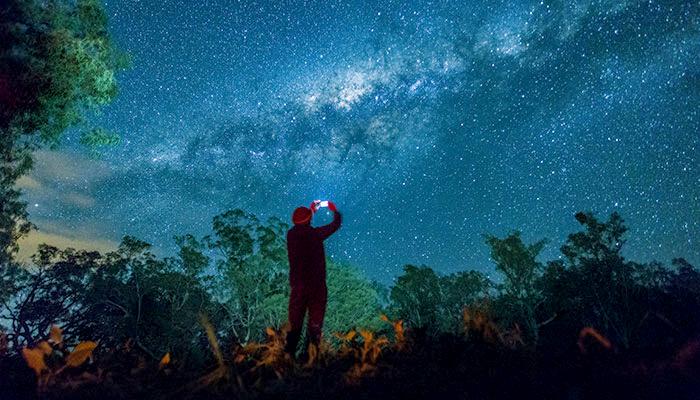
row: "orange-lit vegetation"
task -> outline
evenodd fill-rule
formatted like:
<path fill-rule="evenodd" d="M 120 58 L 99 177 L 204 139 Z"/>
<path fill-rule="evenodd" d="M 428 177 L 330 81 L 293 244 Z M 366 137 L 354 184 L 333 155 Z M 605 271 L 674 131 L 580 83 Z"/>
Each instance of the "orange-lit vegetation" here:
<path fill-rule="evenodd" d="M 235 385 L 240 389 L 246 388 L 246 383 L 254 382 L 252 386 L 259 386 L 270 373 L 280 380 L 300 368 L 309 369 L 328 364 L 331 359 L 348 359 L 353 364 L 345 374 L 346 383 L 358 383 L 364 376 L 370 376 L 376 369 L 382 350 L 390 348 L 400 351 L 406 348 L 406 340 L 402 321 L 391 321 L 383 314 L 379 317 L 394 328 L 394 339 L 393 343 L 384 335 L 378 336 L 373 332 L 364 329 L 359 331 L 352 330 L 344 334 L 335 333 L 341 344 L 335 349 L 326 341 L 322 341 L 319 350 L 311 344 L 308 359 L 303 365 L 297 365 L 284 351 L 286 327 L 280 329 L 266 328 L 267 340 L 259 343 L 255 342 L 234 346 L 230 355 L 222 351 L 213 326 L 203 314 L 199 320 L 207 336 L 215 363 L 214 369 L 185 387 L 189 391 L 199 391 L 222 383 Z M 67 388 L 76 389 L 85 384 L 99 383 L 107 372 L 101 367 L 96 368 L 97 373 L 84 371 L 69 376 L 63 372 L 70 368 L 75 371 L 89 360 L 94 364 L 101 365 L 100 360 L 95 361 L 92 356 L 98 344 L 91 341 L 80 342 L 69 351 L 64 343 L 60 327 L 53 325 L 48 338 L 37 343 L 35 347 L 22 349 L 22 355 L 27 366 L 37 375 L 37 391 L 44 392 L 53 388 Z M 168 370 L 176 360 L 170 353 L 166 353 L 154 367 L 159 371 Z M 138 358 L 135 365 L 129 370 L 132 375 L 148 372 L 143 358 Z M 128 343 L 119 349 L 108 350 L 108 352 L 132 352 L 133 346 Z"/>
<path fill-rule="evenodd" d="M 306 379 L 329 369 L 335 371 L 345 387 L 349 388 L 361 386 L 368 379 L 391 374 L 397 356 L 413 357 L 422 351 L 411 344 L 412 330 L 405 330 L 403 320 L 393 321 L 383 313 L 378 317 L 392 328 L 382 334 L 364 329 L 334 333 L 335 343 L 323 340 L 319 349 L 312 345 L 308 349 L 308 358 L 300 363 L 294 361 L 284 351 L 285 336 L 288 326 L 266 329 L 267 339 L 261 342 L 250 342 L 246 344 L 234 344 L 229 351 L 222 349 L 215 328 L 204 314 L 200 316 L 200 324 L 209 342 L 213 364 L 210 371 L 197 378 L 181 381 L 179 386 L 166 388 L 162 395 L 181 395 L 238 393 L 254 397 L 273 382 L 284 382 L 290 379 Z M 132 384 L 155 378 L 164 379 L 182 368 L 176 354 L 166 353 L 158 361 L 148 362 L 142 357 L 136 357 L 128 372 L 112 369 L 126 367 L 117 363 L 111 364 L 116 353 L 128 354 L 134 351 L 133 342 L 115 349 L 98 349 L 98 344 L 91 341 L 79 342 L 69 351 L 58 326 L 52 325 L 48 338 L 37 343 L 35 347 L 22 349 L 22 355 L 26 364 L 36 375 L 36 388 L 38 394 L 59 390 L 68 393 L 81 393 L 81 388 L 97 385 L 116 385 L 117 380 L 110 378 L 115 374 L 129 373 Z M 482 304 L 463 308 L 463 331 L 458 340 L 466 345 L 473 343 L 478 346 L 488 345 L 503 349 L 497 352 L 527 353 L 518 326 L 507 329 L 500 328 L 490 316 L 487 304 Z M 613 344 L 593 327 L 585 327 L 580 332 L 578 341 L 579 355 L 585 358 L 591 345 L 597 345 L 601 351 L 613 351 Z M 678 351 L 673 358 L 658 365 L 668 365 L 683 371 L 699 354 L 697 341 L 692 341 Z M 440 358 L 446 355 L 433 355 Z"/>
<path fill-rule="evenodd" d="M 63 373 L 68 369 L 79 367 L 89 359 L 91 359 L 97 343 L 90 341 L 81 342 L 74 346 L 72 350 L 68 351 L 63 341 L 61 329 L 53 324 L 48 340 L 42 340 L 33 348 L 26 347 L 22 349 L 22 355 L 27 364 L 34 372 L 37 378 L 37 391 L 42 392 L 54 385 L 73 388 L 88 382 L 93 383 L 99 380 L 101 373 L 95 374 L 84 372 L 78 376 L 64 377 Z"/>
<path fill-rule="evenodd" d="M 318 349 L 312 345 L 308 347 L 308 359 L 302 364 L 295 363 L 284 351 L 285 336 L 288 326 L 277 329 L 270 327 L 266 329 L 267 341 L 234 345 L 229 355 L 221 349 L 215 328 L 204 314 L 200 316 L 200 323 L 207 336 L 214 362 L 214 369 L 179 389 L 194 392 L 207 390 L 218 385 L 233 385 L 239 390 L 248 390 L 261 386 L 268 378 L 281 380 L 290 375 L 298 374 L 302 371 L 325 367 L 342 360 L 350 367 L 342 374 L 346 385 L 359 385 L 364 378 L 374 376 L 380 367 L 381 355 L 385 351 L 398 352 L 410 351 L 406 330 L 402 320 L 392 321 L 383 313 L 378 318 L 387 323 L 392 329 L 387 335 L 363 329 L 334 334 L 338 341 L 335 346 L 324 339 Z M 34 348 L 23 348 L 22 354 L 27 366 L 35 372 L 37 379 L 37 388 L 40 393 L 52 389 L 78 389 L 82 385 L 100 383 L 105 376 L 118 371 L 107 371 L 108 365 L 103 365 L 100 359 L 95 360 L 93 354 L 98 344 L 91 341 L 80 342 L 69 352 L 62 338 L 62 330 L 53 324 L 48 338 L 39 342 Z M 486 340 L 507 344 L 506 335 L 484 313 L 464 308 L 465 338 L 474 335 Z M 130 369 L 130 374 L 150 376 L 156 370 L 167 374 L 178 363 L 177 356 L 167 352 L 158 362 L 149 367 L 141 356 Z M 133 352 L 133 344 L 127 343 L 118 349 L 106 350 L 107 353 L 123 352 L 128 353 Z M 67 369 L 71 368 L 75 371 L 89 360 L 92 366 L 77 374 L 62 374 Z"/>
<path fill-rule="evenodd" d="M 585 354 L 590 350 L 586 343 L 592 340 L 603 348 L 607 350 L 612 350 L 612 345 L 610 341 L 595 329 L 591 327 L 584 327 L 579 334 L 579 338 L 577 344 L 581 353 Z"/>

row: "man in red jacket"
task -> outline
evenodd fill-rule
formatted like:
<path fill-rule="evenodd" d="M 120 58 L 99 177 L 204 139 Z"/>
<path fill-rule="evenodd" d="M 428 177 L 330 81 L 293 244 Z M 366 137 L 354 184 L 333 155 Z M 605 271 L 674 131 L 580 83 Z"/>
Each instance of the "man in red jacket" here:
<path fill-rule="evenodd" d="M 328 207 L 334 214 L 334 219 L 330 224 L 315 228 L 310 225 L 311 218 L 318 205 L 315 201 L 310 208 L 300 207 L 295 210 L 292 217 L 294 225 L 287 233 L 288 256 L 290 269 L 289 273 L 291 290 L 288 312 L 290 330 L 287 335 L 286 351 L 294 358 L 301 333 L 304 316 L 308 309 L 307 343 L 318 345 L 320 340 L 327 299 L 326 272 L 326 260 L 323 242 L 341 227 L 341 216 L 333 202 L 328 202 Z"/>

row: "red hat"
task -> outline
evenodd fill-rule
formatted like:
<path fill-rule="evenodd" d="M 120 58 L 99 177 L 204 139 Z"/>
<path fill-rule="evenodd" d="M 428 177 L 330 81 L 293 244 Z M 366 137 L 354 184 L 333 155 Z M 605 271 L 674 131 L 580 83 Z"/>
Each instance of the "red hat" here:
<path fill-rule="evenodd" d="M 309 222 L 312 216 L 312 212 L 309 208 L 305 207 L 299 207 L 295 209 L 292 218 L 294 224 L 299 225 L 305 224 Z"/>

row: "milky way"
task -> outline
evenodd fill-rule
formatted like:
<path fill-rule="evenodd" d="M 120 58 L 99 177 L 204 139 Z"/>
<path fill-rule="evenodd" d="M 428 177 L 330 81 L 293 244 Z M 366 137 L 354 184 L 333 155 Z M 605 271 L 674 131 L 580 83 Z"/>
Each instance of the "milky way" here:
<path fill-rule="evenodd" d="M 390 280 L 406 263 L 427 264 L 442 272 L 470 269 L 493 271 L 482 235 L 521 230 L 527 240 L 550 239 L 542 259 L 554 259 L 567 234 L 579 229 L 573 213 L 587 209 L 603 217 L 618 210 L 630 226 L 627 256 L 644 262 L 682 257 L 700 264 L 700 5 L 696 2 L 621 1 L 505 2 L 307 2 L 157 1 L 109 0 L 106 5 L 115 42 L 133 56 L 133 67 L 119 75 L 120 96 L 93 119 L 122 135 L 122 143 L 93 160 L 77 144 L 77 134 L 69 132 L 59 153 L 39 153 L 36 171 L 21 182 L 27 194 L 32 219 L 46 235 L 111 244 L 127 233 L 153 243 L 163 255 L 173 250 L 173 234 L 208 234 L 212 216 L 237 206 L 262 216 L 289 216 L 293 208 L 317 198 L 333 199 L 345 216 L 345 227 L 327 244 L 334 259 L 350 261 L 375 279 Z"/>

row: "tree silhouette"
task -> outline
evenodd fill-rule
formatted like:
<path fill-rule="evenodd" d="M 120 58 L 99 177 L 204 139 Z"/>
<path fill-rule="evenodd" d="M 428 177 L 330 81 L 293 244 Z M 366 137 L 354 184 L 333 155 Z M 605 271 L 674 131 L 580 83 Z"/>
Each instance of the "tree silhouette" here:
<path fill-rule="evenodd" d="M 494 236 L 486 235 L 486 243 L 491 247 L 491 257 L 496 266 L 496 270 L 505 276 L 501 287 L 502 292 L 500 300 L 506 310 L 507 320 L 514 323 L 522 323 L 532 341 L 535 345 L 539 338 L 539 332 L 538 309 L 544 300 L 544 295 L 536 283 L 541 276 L 544 266 L 537 259 L 546 242 L 542 240 L 527 246 L 522 240 L 521 233 L 516 231 L 501 239 Z"/>

